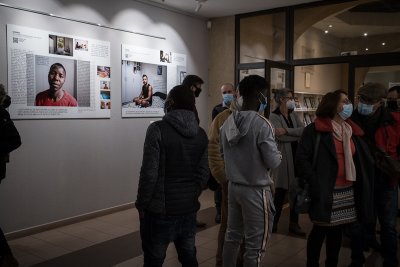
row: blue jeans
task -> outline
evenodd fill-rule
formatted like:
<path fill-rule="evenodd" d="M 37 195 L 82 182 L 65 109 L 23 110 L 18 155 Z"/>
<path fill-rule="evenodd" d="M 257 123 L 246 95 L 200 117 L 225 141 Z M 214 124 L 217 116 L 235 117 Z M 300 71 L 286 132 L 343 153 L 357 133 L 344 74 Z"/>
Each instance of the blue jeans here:
<path fill-rule="evenodd" d="M 393 186 L 388 185 L 387 181 L 383 180 L 375 180 L 374 196 L 375 208 L 380 225 L 381 233 L 381 237 L 382 255 L 384 259 L 383 266 L 386 267 L 398 266 L 397 251 L 397 233 L 396 229 L 397 211 L 398 196 L 397 185 Z M 363 249 L 365 242 L 366 226 L 361 224 L 359 225 L 356 224 L 352 232 L 352 242 L 351 246 L 352 250 L 352 262 L 359 264 L 363 264 L 365 260 L 363 253 Z"/>
<path fill-rule="evenodd" d="M 144 258 L 144 267 L 161 267 L 166 256 L 166 251 L 170 243 L 174 242 L 178 255 L 178 258 L 183 267 L 197 267 L 198 265 L 196 254 L 195 240 L 196 228 L 196 213 L 179 216 L 169 216 L 154 214 L 145 211 L 143 218 L 140 223 L 140 229 L 142 241 L 142 246 Z"/>

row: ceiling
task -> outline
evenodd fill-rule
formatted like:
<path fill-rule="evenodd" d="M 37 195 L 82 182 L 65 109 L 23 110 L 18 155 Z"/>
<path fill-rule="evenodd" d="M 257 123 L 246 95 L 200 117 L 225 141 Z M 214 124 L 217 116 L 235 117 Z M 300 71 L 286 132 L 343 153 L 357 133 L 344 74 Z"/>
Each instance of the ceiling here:
<path fill-rule="evenodd" d="M 270 9 L 287 6 L 320 1 L 318 0 L 196 0 L 132 0 L 156 6 L 163 8 L 173 10 L 182 13 L 206 19 L 233 15 Z"/>

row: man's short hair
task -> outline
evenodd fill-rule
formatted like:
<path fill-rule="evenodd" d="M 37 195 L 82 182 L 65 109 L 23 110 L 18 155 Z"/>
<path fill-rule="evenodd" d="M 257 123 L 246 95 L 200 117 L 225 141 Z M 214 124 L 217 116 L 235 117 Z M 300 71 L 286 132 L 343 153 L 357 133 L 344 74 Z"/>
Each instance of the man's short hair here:
<path fill-rule="evenodd" d="M 55 68 L 61 68 L 63 69 L 65 74 L 66 74 L 66 70 L 64 66 L 60 63 L 55 63 L 51 65 L 49 69 L 49 74 L 51 70 Z"/>
<path fill-rule="evenodd" d="M 166 102 L 166 107 L 169 111 L 171 110 L 182 109 L 192 111 L 195 109 L 195 98 L 194 94 L 183 85 L 178 85 L 169 91 Z"/>
<path fill-rule="evenodd" d="M 266 89 L 269 89 L 269 85 L 266 80 L 266 79 L 258 75 L 249 75 L 240 81 L 239 86 L 239 92 L 242 97 L 246 98 L 257 94 L 262 91 Z"/>
<path fill-rule="evenodd" d="M 380 101 L 387 96 L 387 90 L 385 86 L 379 83 L 371 83 L 373 82 L 363 85 L 358 91 L 358 95 L 359 95 L 373 101 Z"/>
<path fill-rule="evenodd" d="M 144 75 L 143 73 L 142 78 L 146 77 L 147 78 L 149 77 L 145 74 Z"/>
<path fill-rule="evenodd" d="M 183 85 L 189 88 L 192 86 L 194 86 L 196 84 L 203 84 L 204 82 L 199 76 L 195 75 L 187 75 L 182 82 L 182 86 Z"/>

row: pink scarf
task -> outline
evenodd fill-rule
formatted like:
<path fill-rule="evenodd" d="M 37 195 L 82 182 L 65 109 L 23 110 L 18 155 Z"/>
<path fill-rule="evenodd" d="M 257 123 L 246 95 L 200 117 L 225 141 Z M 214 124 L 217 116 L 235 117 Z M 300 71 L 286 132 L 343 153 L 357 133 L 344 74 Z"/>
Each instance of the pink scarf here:
<path fill-rule="evenodd" d="M 338 140 L 342 142 L 343 142 L 343 146 L 345 162 L 345 166 L 346 180 L 351 181 L 356 181 L 356 171 L 353 159 L 351 148 L 351 143 L 352 129 L 350 125 L 344 121 L 342 124 L 337 123 L 336 121 L 332 120 L 333 132 L 334 137 Z"/>

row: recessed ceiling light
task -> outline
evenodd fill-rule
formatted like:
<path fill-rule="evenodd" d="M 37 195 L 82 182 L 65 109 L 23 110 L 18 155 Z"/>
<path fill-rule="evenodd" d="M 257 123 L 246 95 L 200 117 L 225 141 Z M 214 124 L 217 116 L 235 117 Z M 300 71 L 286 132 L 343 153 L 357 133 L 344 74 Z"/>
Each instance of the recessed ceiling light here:
<path fill-rule="evenodd" d="M 370 49 L 366 48 L 365 47 L 365 51 L 368 51 Z"/>
<path fill-rule="evenodd" d="M 365 33 L 362 35 L 367 36 L 368 36 L 368 33 Z"/>
<path fill-rule="evenodd" d="M 328 27 L 331 28 L 334 26 L 330 24 Z"/>
<path fill-rule="evenodd" d="M 324 31 L 326 35 L 328 33 L 330 32 L 327 30 Z"/>
<path fill-rule="evenodd" d="M 382 46 L 385 46 L 387 44 L 384 42 L 382 42 Z"/>

